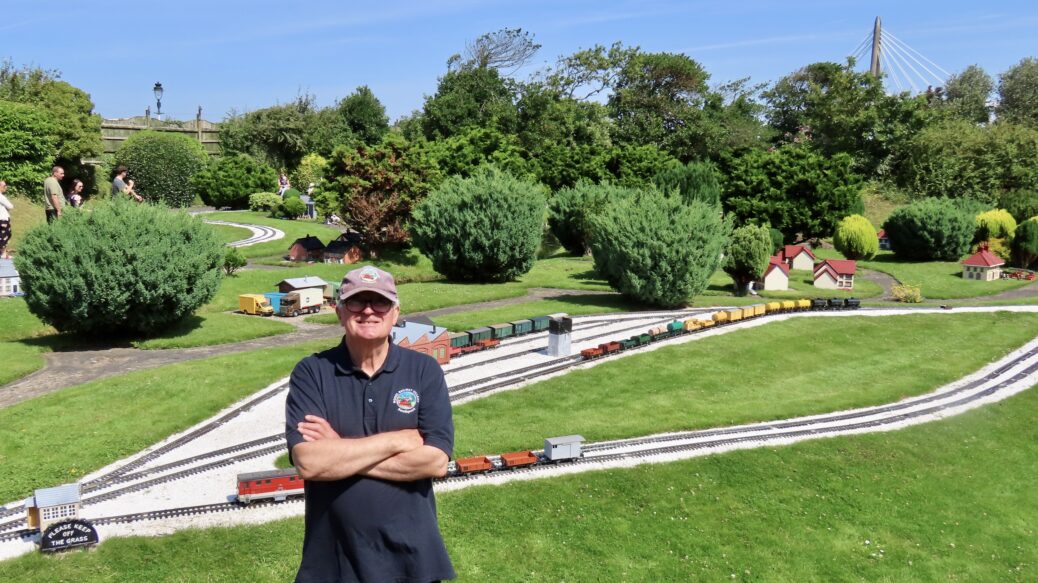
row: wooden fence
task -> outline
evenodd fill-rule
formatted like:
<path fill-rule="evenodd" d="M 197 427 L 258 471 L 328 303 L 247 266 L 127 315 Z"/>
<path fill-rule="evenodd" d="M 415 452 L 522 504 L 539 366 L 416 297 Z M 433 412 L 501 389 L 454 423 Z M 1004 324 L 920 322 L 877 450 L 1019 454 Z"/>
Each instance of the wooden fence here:
<path fill-rule="evenodd" d="M 113 154 L 127 138 L 137 132 L 148 130 L 179 133 L 197 139 L 209 155 L 220 155 L 220 149 L 217 125 L 199 118 L 188 122 L 164 122 L 145 117 L 136 118 L 103 120 L 101 126 L 104 154 Z"/>

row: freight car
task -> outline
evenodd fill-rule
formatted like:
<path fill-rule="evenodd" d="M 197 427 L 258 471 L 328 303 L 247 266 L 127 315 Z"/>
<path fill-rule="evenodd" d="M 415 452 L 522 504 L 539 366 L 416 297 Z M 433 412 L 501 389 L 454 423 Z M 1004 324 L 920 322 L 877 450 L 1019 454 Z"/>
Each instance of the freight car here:
<path fill-rule="evenodd" d="M 450 349 L 449 354 L 451 358 L 464 354 L 484 350 L 498 346 L 502 339 L 547 330 L 549 326 L 550 317 L 546 316 L 520 320 L 472 329 L 464 332 L 450 334 Z"/>

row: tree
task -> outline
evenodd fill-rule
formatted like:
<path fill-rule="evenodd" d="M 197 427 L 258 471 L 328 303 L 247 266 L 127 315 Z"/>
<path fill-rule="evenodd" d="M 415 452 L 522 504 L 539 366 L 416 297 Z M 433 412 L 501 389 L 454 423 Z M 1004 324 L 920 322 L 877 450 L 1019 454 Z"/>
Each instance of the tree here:
<path fill-rule="evenodd" d="M 798 241 L 831 236 L 840 217 L 864 211 L 860 196 L 861 178 L 851 170 L 852 162 L 850 156 L 843 154 L 827 157 L 799 144 L 780 146 L 771 152 L 752 151 L 730 162 L 723 191 L 723 204 L 726 210 L 734 214 L 737 224 L 753 223 L 768 224 L 781 231 L 786 241 Z"/>
<path fill-rule="evenodd" d="M 609 179 L 622 186 L 640 188 L 652 185 L 656 176 L 676 160 L 671 155 L 652 145 L 643 146 L 625 146 L 608 150 L 603 153 L 602 165 L 608 173 Z"/>
<path fill-rule="evenodd" d="M 191 187 L 192 178 L 207 167 L 208 155 L 197 140 L 182 134 L 153 131 L 142 131 L 131 136 L 121 144 L 115 155 L 115 165 L 125 165 L 129 170 L 129 175 L 135 182 L 134 190 L 147 201 L 163 203 L 173 207 L 185 207 L 191 204 L 195 194 Z"/>
<path fill-rule="evenodd" d="M 505 28 L 494 32 L 485 34 L 467 45 L 464 55 L 453 55 L 448 61 L 448 65 L 452 70 L 491 69 L 499 70 L 520 68 L 534 56 L 541 46 L 533 41 L 533 35 L 520 29 Z"/>
<path fill-rule="evenodd" d="M 640 54 L 638 47 L 624 47 L 619 41 L 607 48 L 601 45 L 579 51 L 569 56 L 559 58 L 554 68 L 550 68 L 543 73 L 544 85 L 563 97 L 583 102 L 589 101 L 597 95 L 613 89 L 621 72 L 634 57 Z"/>
<path fill-rule="evenodd" d="M 768 266 L 770 257 L 772 253 L 772 243 L 768 226 L 745 225 L 734 230 L 725 252 L 723 267 L 724 271 L 732 278 L 736 295 L 744 295 L 748 288 L 748 284 L 757 280 L 761 277 Z"/>
<path fill-rule="evenodd" d="M 848 259 L 858 260 L 863 259 L 867 260 L 875 257 L 879 250 L 877 231 L 868 219 L 861 215 L 856 214 L 846 217 L 837 225 L 833 240 L 834 247 Z"/>
<path fill-rule="evenodd" d="M 715 206 L 696 201 L 688 205 L 678 198 L 666 196 L 654 189 L 642 190 L 637 196 L 617 198 L 611 201 L 602 212 L 593 216 L 591 247 L 596 271 L 615 289 L 626 296 L 641 302 L 668 308 L 685 305 L 706 288 L 710 277 L 719 267 L 722 249 L 726 246 L 731 230 L 731 223 L 722 219 Z"/>
<path fill-rule="evenodd" d="M 63 214 L 60 221 L 32 229 L 25 237 L 15 261 L 26 291 L 26 306 L 39 319 L 63 332 L 98 336 L 157 333 L 191 313 L 214 296 L 219 285 L 225 252 L 212 229 L 197 218 L 149 205 L 139 205 L 123 198 L 94 204 L 90 212 L 75 211 Z"/>
<path fill-rule="evenodd" d="M 720 187 L 717 171 L 714 165 L 707 162 L 690 162 L 684 165 L 675 160 L 669 163 L 654 179 L 655 185 L 663 192 L 669 194 L 674 193 L 678 195 L 686 202 L 697 200 L 711 204 L 720 204 Z"/>
<path fill-rule="evenodd" d="M 1000 75 L 998 92 L 999 96 L 999 103 L 996 109 L 999 118 L 1005 121 L 1022 124 L 1038 130 L 1038 59 L 1031 57 L 1027 57 Z"/>
<path fill-rule="evenodd" d="M 991 77 L 978 65 L 970 65 L 961 73 L 952 75 L 948 80 L 944 88 L 945 105 L 950 109 L 955 116 L 974 123 L 985 124 L 990 120 L 991 109 L 988 101 L 994 89 L 994 83 Z"/>
<path fill-rule="evenodd" d="M 883 225 L 895 253 L 904 259 L 930 261 L 957 261 L 969 248 L 974 235 L 975 225 L 973 216 L 957 207 L 952 201 L 945 199 L 924 199 L 894 210 Z"/>
<path fill-rule="evenodd" d="M 221 157 L 193 177 L 191 181 L 191 188 L 194 193 L 198 194 L 206 205 L 239 209 L 247 208 L 250 195 L 260 192 L 276 183 L 277 173 L 273 168 L 246 155 L 237 154 Z"/>
<path fill-rule="evenodd" d="M 309 184 L 319 185 L 323 182 L 323 177 L 328 165 L 327 159 L 318 154 L 308 154 L 301 159 L 299 165 L 293 173 L 291 177 L 291 183 L 303 189 L 307 189 Z"/>
<path fill-rule="evenodd" d="M 994 239 L 1012 239 L 1017 227 L 1017 222 L 1007 210 L 1003 209 L 993 209 L 975 215 L 976 228 L 974 240 L 979 242 Z"/>
<path fill-rule="evenodd" d="M 317 195 L 317 204 L 322 215 L 336 214 L 363 236 L 365 242 L 374 249 L 387 245 L 406 242 L 409 237 L 405 227 L 414 206 L 424 198 L 434 184 L 438 184 L 439 176 L 434 166 L 418 149 L 401 138 L 389 134 L 383 142 L 376 146 L 359 145 L 352 147 L 338 146 L 330 158 L 323 188 Z"/>
<path fill-rule="evenodd" d="M 232 276 L 238 271 L 247 265 L 247 261 L 238 248 L 234 247 L 227 248 L 222 267 L 227 276 Z"/>
<path fill-rule="evenodd" d="M 1031 217 L 1038 215 L 1038 189 L 1017 189 L 1005 192 L 999 199 L 998 206 L 1009 211 L 1019 224 Z"/>
<path fill-rule="evenodd" d="M 636 190 L 607 183 L 603 184 L 595 184 L 586 180 L 582 180 L 572 187 L 562 187 L 548 202 L 548 223 L 552 232 L 567 251 L 574 255 L 584 255 L 590 251 L 592 218 L 603 210 L 609 202 L 616 199 L 636 196 Z"/>
<path fill-rule="evenodd" d="M 515 136 L 510 134 L 504 134 L 492 127 L 486 128 L 470 127 L 450 137 L 427 143 L 426 151 L 431 162 L 435 163 L 444 176 L 469 176 L 482 165 L 491 164 L 517 177 L 532 178 L 533 173 Z"/>
<path fill-rule="evenodd" d="M 337 107 L 338 114 L 343 118 L 345 125 L 354 136 L 364 143 L 371 145 L 380 142 L 389 129 L 388 118 L 384 107 L 367 86 L 359 86 L 354 93 L 341 100 Z"/>
<path fill-rule="evenodd" d="M 47 112 L 37 107 L 6 101 L 0 101 L 0 178 L 6 181 L 9 186 L 11 194 L 16 194 L 37 200 L 42 200 L 42 191 L 39 186 L 50 173 L 55 154 L 55 147 L 51 119 Z"/>
<path fill-rule="evenodd" d="M 467 178 L 453 177 L 446 180 L 415 209 L 412 227 L 415 245 L 431 259 L 435 270 L 452 280 L 463 281 L 496 282 L 510 281 L 532 269 L 541 239 L 545 199 L 543 187 L 515 178 L 493 167 L 484 167 Z"/>
<path fill-rule="evenodd" d="M 220 124 L 219 135 L 222 149 L 226 154 L 239 153 L 253 155 L 277 169 L 290 171 L 295 169 L 304 155 L 318 149 L 313 142 L 328 142 L 327 128 L 335 128 L 337 120 L 318 115 L 312 96 L 301 96 L 291 103 L 264 108 L 241 115 L 233 113 Z M 323 135 L 326 139 L 316 140 L 314 135 Z"/>
<path fill-rule="evenodd" d="M 1038 259 L 1038 220 L 1033 219 L 1022 222 L 1018 227 L 1011 246 L 1013 259 L 1017 266 L 1023 268 L 1027 268 L 1034 264 Z"/>
<path fill-rule="evenodd" d="M 503 133 L 513 133 L 516 123 L 516 92 L 513 83 L 502 77 L 496 69 L 486 68 L 476 68 L 449 72 L 440 78 L 436 94 L 426 99 L 421 120 L 424 136 L 431 141 L 455 135 L 470 127 L 497 128 Z"/>

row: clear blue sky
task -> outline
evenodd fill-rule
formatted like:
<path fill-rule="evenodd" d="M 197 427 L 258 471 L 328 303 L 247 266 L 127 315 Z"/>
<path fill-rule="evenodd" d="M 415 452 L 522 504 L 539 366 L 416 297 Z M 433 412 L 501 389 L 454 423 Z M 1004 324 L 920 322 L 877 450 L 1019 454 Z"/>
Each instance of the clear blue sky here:
<path fill-rule="evenodd" d="M 807 63 L 825 60 L 842 62 L 870 32 L 877 15 L 887 31 L 951 73 L 977 63 L 994 77 L 1027 56 L 1038 56 L 1038 3 L 1018 1 L 963 2 L 959 1 L 797 1 L 757 0 L 701 1 L 649 0 L 379 1 L 306 1 L 176 0 L 164 2 L 0 0 L 0 58 L 60 71 L 64 79 L 90 93 L 99 113 L 108 118 L 138 115 L 155 102 L 150 88 L 159 80 L 166 89 L 162 112 L 178 119 L 191 119 L 200 104 L 207 120 L 220 121 L 229 110 L 247 111 L 289 101 L 302 92 L 315 95 L 320 105 L 330 105 L 363 84 L 370 86 L 393 120 L 423 106 L 423 96 L 433 94 L 448 57 L 485 32 L 518 27 L 531 31 L 542 46 L 532 65 L 515 75 L 522 80 L 537 67 L 583 48 L 619 41 L 652 52 L 683 52 L 701 63 L 711 75 L 711 84 L 747 77 L 756 82 L 773 81 Z"/>

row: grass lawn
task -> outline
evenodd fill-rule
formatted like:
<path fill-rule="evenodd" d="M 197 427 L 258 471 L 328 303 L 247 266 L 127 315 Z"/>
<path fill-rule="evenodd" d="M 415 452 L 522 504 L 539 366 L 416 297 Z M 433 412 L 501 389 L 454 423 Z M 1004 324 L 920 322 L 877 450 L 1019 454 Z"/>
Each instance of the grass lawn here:
<path fill-rule="evenodd" d="M 133 346 L 143 349 L 158 349 L 185 348 L 228 343 L 292 332 L 296 329 L 294 325 L 272 318 L 252 317 L 239 314 L 219 313 L 207 313 L 209 314 L 188 316 L 175 325 L 158 336 L 132 342 Z"/>
<path fill-rule="evenodd" d="M 28 340 L 55 333 L 54 329 L 43 324 L 29 312 L 23 298 L 0 298 L 0 361 L 3 365 L 0 369 L 0 386 L 34 372 L 45 364 L 41 353 L 46 349 L 35 342 L 20 342 L 20 340 Z"/>
<path fill-rule="evenodd" d="M 208 226 L 215 231 L 220 240 L 224 243 L 229 243 L 250 238 L 253 232 L 248 229 L 226 225 L 217 225 L 213 224 Z"/>
<path fill-rule="evenodd" d="M 29 230 L 38 225 L 45 223 L 45 213 L 43 205 L 19 196 L 13 196 L 9 194 L 8 198 L 15 207 L 10 211 L 11 219 L 12 238 L 8 244 L 8 250 L 17 252 L 20 244 Z"/>
<path fill-rule="evenodd" d="M 1038 479 L 1038 429 L 1032 414 L 1038 407 L 1038 392 L 1034 388 L 1018 396 L 945 420 L 893 432 L 822 439 L 784 447 L 749 450 L 689 460 L 440 493 L 437 498 L 441 529 L 460 581 L 861 581 L 1031 581 L 1038 563 L 1038 507 L 1032 486 Z M 0 563 L 0 578 L 13 581 L 288 581 L 295 576 L 303 533 L 301 517 L 259 525 L 178 532 L 172 536 L 111 539 L 95 550 L 55 556 L 33 554 Z"/>
<path fill-rule="evenodd" d="M 206 219 L 274 227 L 284 232 L 286 237 L 278 240 L 249 246 L 241 248 L 243 255 L 248 258 L 280 261 L 287 252 L 291 244 L 298 238 L 310 235 L 316 236 L 325 243 L 339 236 L 342 232 L 319 222 L 306 220 L 285 220 L 272 218 L 266 213 L 247 211 L 208 213 L 197 215 L 201 218 Z"/>

